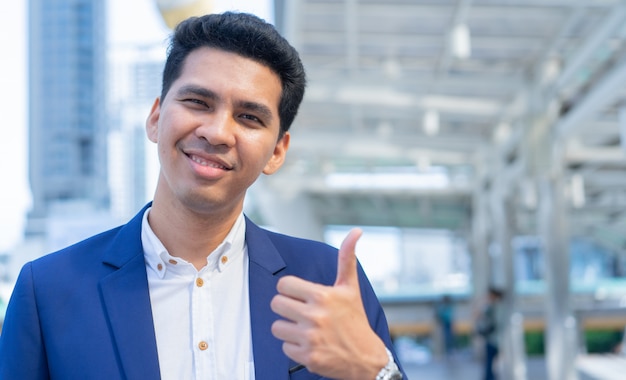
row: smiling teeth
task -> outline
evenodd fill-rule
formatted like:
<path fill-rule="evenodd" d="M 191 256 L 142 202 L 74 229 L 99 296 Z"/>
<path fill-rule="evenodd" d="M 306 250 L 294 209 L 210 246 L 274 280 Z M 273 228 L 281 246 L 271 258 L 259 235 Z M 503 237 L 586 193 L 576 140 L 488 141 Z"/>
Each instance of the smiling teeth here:
<path fill-rule="evenodd" d="M 216 163 L 204 160 L 197 156 L 190 156 L 191 160 L 203 166 L 211 167 L 216 168 L 222 169 L 226 169 L 227 168 L 223 166 Z"/>

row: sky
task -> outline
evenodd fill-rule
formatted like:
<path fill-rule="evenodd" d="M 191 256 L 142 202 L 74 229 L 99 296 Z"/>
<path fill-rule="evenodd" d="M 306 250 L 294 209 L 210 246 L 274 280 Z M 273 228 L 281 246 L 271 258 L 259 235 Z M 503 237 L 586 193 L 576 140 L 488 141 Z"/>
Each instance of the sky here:
<path fill-rule="evenodd" d="M 10 1 L 3 5 L 3 9 L 0 13 L 0 42 L 3 52 L 0 62 L 0 115 L 2 135 L 0 140 L 0 253 L 12 250 L 22 239 L 26 214 L 31 204 L 31 196 L 28 182 L 27 79 L 27 1 Z M 155 0 L 108 0 L 108 32 L 109 46 L 121 44 L 164 42 L 167 38 L 169 31 L 161 19 Z M 271 0 L 214 0 L 216 13 L 227 10 L 236 10 L 254 13 L 271 22 Z"/>
<path fill-rule="evenodd" d="M 26 1 L 16 1 L 8 3 L 0 14 L 0 45 L 4 51 L 0 60 L 0 115 L 2 135 L 0 139 L 0 252 L 4 252 L 15 245 L 20 239 L 23 231 L 24 215 L 30 204 L 30 193 L 27 180 L 27 129 L 26 104 L 27 98 L 26 83 L 26 28 L 25 19 Z"/>

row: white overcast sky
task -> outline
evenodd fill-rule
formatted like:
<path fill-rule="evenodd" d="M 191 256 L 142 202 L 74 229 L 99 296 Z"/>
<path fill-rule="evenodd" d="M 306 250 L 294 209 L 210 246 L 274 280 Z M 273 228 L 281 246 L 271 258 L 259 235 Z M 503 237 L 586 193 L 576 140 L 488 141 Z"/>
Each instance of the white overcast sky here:
<path fill-rule="evenodd" d="M 30 206 L 31 198 L 28 182 L 27 121 L 27 84 L 26 39 L 27 1 L 7 1 L 0 13 L 0 47 L 3 51 L 0 61 L 0 128 L 2 132 L 0 143 L 0 253 L 11 249 L 21 240 L 26 214 Z M 168 32 L 160 18 L 155 0 L 107 0 L 109 4 L 108 12 L 109 28 L 109 40 L 111 44 L 125 43 L 160 42 L 166 39 Z M 216 11 L 237 10 L 249 12 L 271 21 L 271 8 L 272 0 L 215 0 Z"/>

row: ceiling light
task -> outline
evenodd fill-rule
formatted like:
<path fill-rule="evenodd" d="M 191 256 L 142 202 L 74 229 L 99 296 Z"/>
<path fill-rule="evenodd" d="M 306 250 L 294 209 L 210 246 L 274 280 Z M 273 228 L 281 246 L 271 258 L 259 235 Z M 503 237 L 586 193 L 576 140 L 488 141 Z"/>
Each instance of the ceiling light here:
<path fill-rule="evenodd" d="M 496 143 L 503 143 L 507 141 L 510 137 L 511 135 L 511 127 L 509 123 L 505 122 L 501 122 L 496 128 L 493 135 L 493 138 Z"/>
<path fill-rule="evenodd" d="M 391 123 L 387 121 L 383 121 L 379 123 L 379 124 L 376 131 L 377 135 L 382 138 L 387 138 L 391 136 L 393 132 L 393 127 Z"/>
<path fill-rule="evenodd" d="M 440 126 L 439 123 L 439 113 L 435 110 L 429 110 L 424 114 L 423 123 L 423 128 L 426 135 L 431 136 L 438 134 Z"/>
<path fill-rule="evenodd" d="M 394 58 L 390 58 L 386 60 L 385 60 L 383 65 L 383 69 L 385 74 L 387 78 L 392 79 L 398 79 L 401 75 L 402 69 L 399 62 L 395 59 Z"/>
<path fill-rule="evenodd" d="M 571 197 L 572 205 L 576 208 L 580 208 L 585 205 L 586 201 L 585 197 L 584 180 L 583 176 L 579 174 L 574 174 L 571 178 Z"/>
<path fill-rule="evenodd" d="M 470 57 L 471 53 L 471 49 L 470 32 L 466 24 L 460 23 L 453 28 L 451 35 L 451 46 L 452 54 L 456 57 L 460 59 L 466 59 Z"/>
<path fill-rule="evenodd" d="M 522 180 L 521 185 L 520 183 L 521 189 L 521 194 L 522 204 L 529 210 L 535 210 L 537 206 L 538 201 L 537 196 L 537 192 L 534 181 L 529 178 Z"/>
<path fill-rule="evenodd" d="M 561 71 L 561 63 L 559 59 L 555 57 L 550 58 L 544 63 L 542 73 L 542 83 L 545 84 L 551 83 L 557 78 Z"/>

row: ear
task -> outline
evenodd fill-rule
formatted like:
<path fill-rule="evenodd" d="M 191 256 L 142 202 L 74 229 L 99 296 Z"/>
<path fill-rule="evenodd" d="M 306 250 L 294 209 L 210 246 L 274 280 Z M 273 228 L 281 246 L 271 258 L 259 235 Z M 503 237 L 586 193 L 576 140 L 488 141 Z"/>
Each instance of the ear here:
<path fill-rule="evenodd" d="M 160 115 L 160 99 L 161 98 L 157 97 L 154 102 L 150 112 L 146 121 L 146 133 L 149 140 L 155 143 L 158 141 L 158 123 Z"/>
<path fill-rule="evenodd" d="M 289 132 L 285 132 L 281 139 L 277 141 L 277 142 L 272 155 L 263 170 L 263 174 L 270 175 L 274 173 L 281 167 L 284 162 L 289 146 L 290 140 L 290 136 Z"/>

